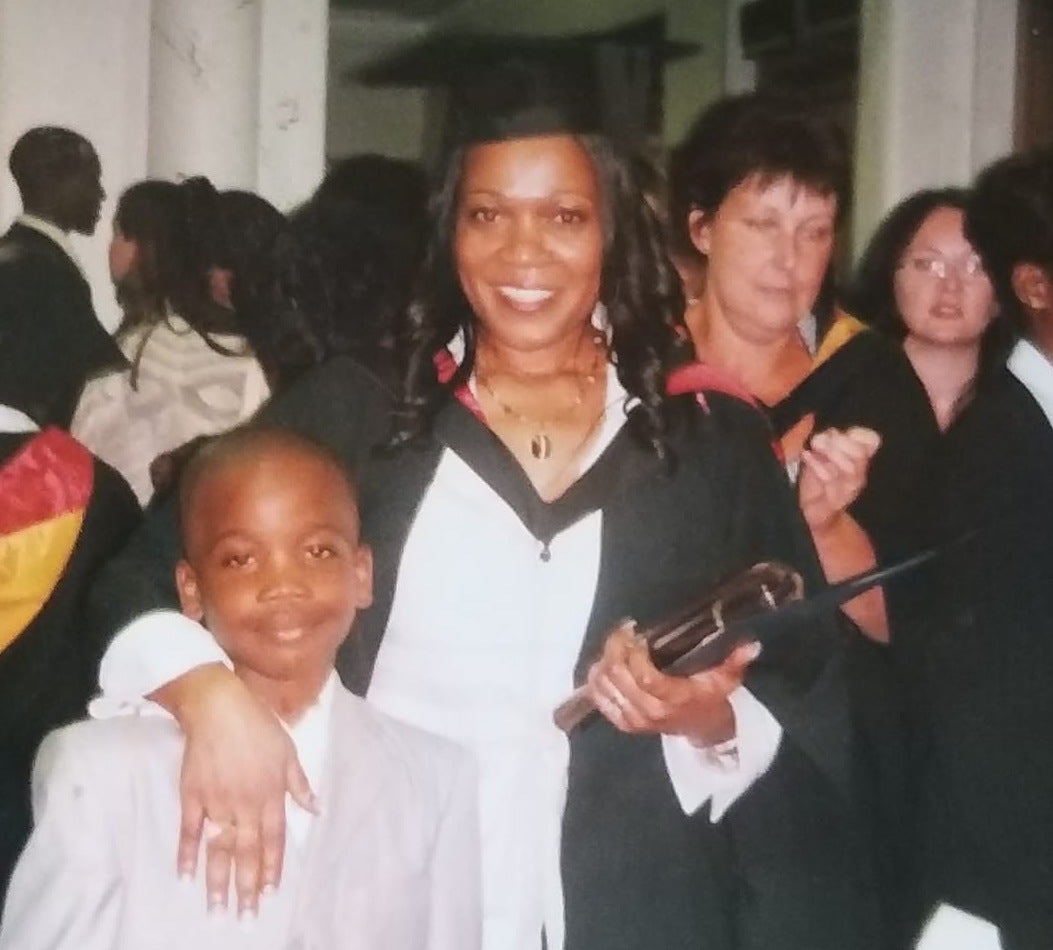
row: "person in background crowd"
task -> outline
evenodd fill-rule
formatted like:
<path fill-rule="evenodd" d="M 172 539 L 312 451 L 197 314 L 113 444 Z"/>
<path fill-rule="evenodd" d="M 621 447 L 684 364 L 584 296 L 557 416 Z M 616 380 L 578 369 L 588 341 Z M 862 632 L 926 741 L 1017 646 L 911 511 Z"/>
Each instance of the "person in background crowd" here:
<path fill-rule="evenodd" d="M 23 407 L 38 425 L 68 427 L 85 382 L 91 375 L 127 365 L 121 351 L 97 319 L 92 304 L 91 291 L 69 241 L 69 233 L 94 234 L 104 196 L 99 158 L 89 141 L 69 129 L 48 126 L 32 128 L 19 138 L 11 151 L 9 165 L 22 199 L 24 212 L 0 240 L 0 402 Z"/>
<path fill-rule="evenodd" d="M 268 385 L 232 308 L 214 298 L 216 281 L 208 269 L 215 255 L 207 249 L 220 225 L 220 198 L 206 179 L 192 178 L 178 185 L 162 181 L 143 181 L 129 187 L 117 202 L 109 258 L 110 270 L 123 315 L 116 334 L 131 367 L 93 379 L 85 388 L 70 430 L 85 445 L 124 474 L 143 505 L 149 501 L 154 491 L 150 468 L 155 459 L 198 436 L 220 432 L 249 417 L 268 395 Z"/>
<path fill-rule="evenodd" d="M 66 433 L 53 426 L 41 432 L 21 407 L 0 403 L 0 905 L 7 887 L 8 877 L 31 829 L 30 772 L 37 745 L 50 730 L 82 715 L 95 685 L 99 642 L 84 625 L 84 599 L 96 569 L 122 545 L 138 520 L 140 510 L 129 487 L 118 474 L 95 458 Z"/>
<path fill-rule="evenodd" d="M 844 300 L 850 312 L 901 345 L 926 390 L 941 430 L 945 430 L 975 393 L 979 379 L 1001 368 L 1007 354 L 1008 325 L 996 319 L 995 295 L 980 258 L 963 233 L 966 190 L 952 188 L 916 192 L 897 205 L 879 225 L 861 259 Z"/>
<path fill-rule="evenodd" d="M 457 132 L 432 198 L 433 226 L 420 281 L 401 328 L 394 388 L 350 358 L 333 359 L 267 405 L 260 416 L 316 435 L 361 471 L 365 535 L 375 543 L 376 599 L 337 662 L 343 680 L 387 713 L 461 741 L 476 754 L 480 771 L 484 946 L 489 950 L 695 950 L 868 948 L 876 945 L 872 882 L 852 786 L 842 648 L 833 622 L 796 623 L 761 652 L 744 643 L 722 665 L 687 679 L 662 675 L 618 622 L 629 615 L 646 624 L 682 606 L 727 574 L 772 557 L 796 566 L 812 586 L 821 580 L 812 544 L 760 414 L 739 397 L 694 389 L 684 375 L 683 299 L 658 226 L 624 160 L 570 96 L 534 71 L 509 66 L 462 91 Z M 170 571 L 179 549 L 171 512 L 159 510 L 98 585 L 92 600 L 114 627 L 127 622 L 102 663 L 103 693 L 116 704 L 147 695 L 173 711 L 187 735 L 181 863 L 191 868 L 198 858 L 202 814 L 235 826 L 233 837 L 210 841 L 205 858 L 208 893 L 223 892 L 234 860 L 239 904 L 253 909 L 260 885 L 279 880 L 281 806 L 287 790 L 307 802 L 307 785 L 285 732 L 226 669 L 212 639 L 172 612 Z M 565 736 L 551 721 L 555 706 L 584 680 L 603 716 Z"/>
<path fill-rule="evenodd" d="M 318 331 L 329 353 L 351 354 L 368 366 L 390 371 L 396 326 L 412 294 L 427 237 L 427 178 L 417 163 L 367 153 L 342 159 L 333 165 L 312 197 L 292 215 L 295 232 L 306 253 L 314 254 L 325 283 L 329 311 Z"/>
<path fill-rule="evenodd" d="M 830 484 L 839 471 L 840 509 L 821 504 L 818 518 L 808 518 L 828 579 L 837 580 L 874 565 L 875 553 L 888 560 L 919 549 L 926 508 L 917 481 L 926 471 L 936 444 L 936 428 L 924 392 L 901 353 L 832 306 L 831 258 L 838 224 L 848 199 L 847 162 L 842 136 L 829 121 L 815 116 L 798 102 L 762 93 L 723 99 L 701 114 L 670 158 L 670 218 L 680 246 L 704 257 L 703 293 L 684 315 L 699 359 L 731 372 L 768 411 L 790 470 L 799 472 L 798 487 L 806 517 L 816 481 Z M 888 640 L 888 622 L 880 591 L 848 607 L 846 612 L 873 640 Z"/>
<path fill-rule="evenodd" d="M 928 905 L 949 904 L 996 924 L 1005 950 L 1038 950 L 1049 946 L 1053 924 L 1053 734 L 1053 566 L 1053 322 L 1053 149 L 1001 159 L 979 175 L 966 206 L 965 236 L 979 253 L 996 293 L 1002 317 L 1018 336 L 1004 369 L 980 392 L 945 436 L 944 482 L 939 497 L 941 535 L 951 541 L 977 531 L 972 543 L 952 544 L 940 563 L 941 598 L 928 641 L 925 696 L 929 699 L 930 744 L 923 759 L 926 769 L 922 856 Z"/>
<path fill-rule="evenodd" d="M 248 342 L 262 369 L 272 392 L 288 386 L 300 373 L 324 359 L 324 352 L 309 316 L 320 309 L 321 277 L 316 268 L 296 273 L 296 283 L 287 287 L 278 261 L 291 237 L 288 221 L 276 208 L 258 194 L 240 190 L 220 192 L 218 206 L 219 221 L 211 246 L 207 267 L 213 299 L 227 310 Z M 310 288 L 311 296 L 303 298 L 303 287 Z"/>

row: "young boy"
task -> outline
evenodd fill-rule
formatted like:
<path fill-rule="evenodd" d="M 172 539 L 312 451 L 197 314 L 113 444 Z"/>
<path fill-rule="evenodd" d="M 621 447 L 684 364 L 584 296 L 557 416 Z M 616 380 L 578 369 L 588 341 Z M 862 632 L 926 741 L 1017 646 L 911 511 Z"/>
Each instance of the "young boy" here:
<path fill-rule="evenodd" d="M 175 722 L 160 715 L 80 722 L 50 735 L 40 750 L 34 777 L 35 830 L 15 872 L 0 934 L 2 950 L 222 950 L 308 947 L 320 950 L 472 950 L 480 945 L 477 821 L 472 770 L 456 747 L 381 715 L 344 689 L 332 668 L 357 610 L 371 603 L 372 553 L 360 540 L 355 490 L 336 457 L 306 439 L 283 430 L 249 427 L 218 438 L 194 458 L 183 476 L 180 499 L 184 556 L 175 577 L 184 614 L 206 624 L 251 692 L 286 724 L 321 805 L 316 818 L 290 804 L 282 885 L 261 900 L 258 918 L 239 921 L 231 914 L 208 914 L 201 886 L 180 885 L 174 870 L 174 831 L 179 825 L 179 780 L 183 741 Z M 212 835 L 234 834 L 232 828 L 212 827 Z"/>

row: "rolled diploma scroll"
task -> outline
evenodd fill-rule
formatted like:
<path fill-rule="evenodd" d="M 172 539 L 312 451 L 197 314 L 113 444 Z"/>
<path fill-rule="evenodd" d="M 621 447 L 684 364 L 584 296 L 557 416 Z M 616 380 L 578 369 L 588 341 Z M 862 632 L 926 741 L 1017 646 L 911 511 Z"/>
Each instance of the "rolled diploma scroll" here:
<path fill-rule="evenodd" d="M 801 599 L 804 585 L 799 574 L 783 564 L 765 561 L 735 575 L 719 584 L 700 599 L 665 619 L 640 630 L 632 619 L 620 621 L 611 632 L 630 624 L 647 646 L 652 661 L 657 669 L 668 675 L 687 676 L 718 665 L 738 646 L 752 639 L 749 621 L 774 612 L 784 603 Z M 597 710 L 584 684 L 554 710 L 554 723 L 567 733 Z"/>

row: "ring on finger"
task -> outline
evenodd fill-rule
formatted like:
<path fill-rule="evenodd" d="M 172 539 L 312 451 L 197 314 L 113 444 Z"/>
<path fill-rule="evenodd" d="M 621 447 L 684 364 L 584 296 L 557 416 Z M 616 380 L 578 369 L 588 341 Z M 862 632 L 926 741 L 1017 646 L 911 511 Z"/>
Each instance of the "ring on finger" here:
<path fill-rule="evenodd" d="M 205 818 L 204 836 L 207 841 L 212 841 L 228 833 L 234 833 L 236 829 L 234 821 L 224 822 L 216 822 L 210 819 Z"/>

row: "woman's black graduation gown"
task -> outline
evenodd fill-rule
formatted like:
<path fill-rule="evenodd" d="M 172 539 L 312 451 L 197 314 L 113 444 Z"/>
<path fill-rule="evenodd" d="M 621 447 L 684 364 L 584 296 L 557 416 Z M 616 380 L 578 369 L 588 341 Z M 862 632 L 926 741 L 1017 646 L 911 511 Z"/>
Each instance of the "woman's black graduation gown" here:
<path fill-rule="evenodd" d="M 707 812 L 684 816 L 669 781 L 658 737 L 627 737 L 598 720 L 572 734 L 562 853 L 568 950 L 727 950 L 749 948 L 856 950 L 874 945 L 871 883 L 851 794 L 852 770 L 841 636 L 833 621 L 798 625 L 767 647 L 749 675 L 747 685 L 781 723 L 785 733 L 772 768 L 714 825 Z M 360 472 L 364 534 L 374 549 L 376 597 L 338 658 L 340 675 L 354 691 L 365 692 L 389 615 L 403 544 L 445 448 L 454 450 L 496 489 L 541 542 L 595 509 L 603 510 L 601 563 L 596 594 L 578 665 L 580 678 L 614 622 L 630 614 L 643 623 L 691 600 L 720 577 L 764 559 L 784 559 L 813 581 L 819 576 L 813 548 L 760 414 L 734 398 L 710 394 L 706 410 L 690 395 L 680 396 L 670 441 L 676 460 L 670 472 L 624 428 L 589 471 L 563 497 L 550 504 L 541 502 L 509 452 L 468 409 L 451 396 L 436 415 L 432 433 L 410 448 L 377 454 L 389 431 L 390 396 L 377 381 L 349 360 L 337 360 L 315 372 L 263 412 L 265 419 L 290 425 L 324 441 Z M 173 519 L 162 512 L 149 522 L 97 592 L 99 606 L 109 610 L 113 626 L 172 598 L 171 565 L 177 550 Z M 465 578 L 464 597 L 473 597 L 471 578 Z"/>
<path fill-rule="evenodd" d="M 809 412 L 815 416 L 814 430 L 866 426 L 881 435 L 881 445 L 870 466 L 865 488 L 848 510 L 870 538 L 880 564 L 889 564 L 927 548 L 932 541 L 931 505 L 941 435 L 928 397 L 902 349 L 848 316 L 836 312 L 819 324 L 818 357 L 814 371 L 769 412 L 775 430 L 781 437 Z M 856 634 L 849 648 L 849 677 L 853 699 L 853 712 L 860 738 L 862 792 L 872 819 L 874 842 L 881 861 L 881 892 L 893 947 L 905 945 L 914 929 L 915 882 L 909 871 L 913 866 L 916 791 L 912 786 L 913 735 L 916 730 L 913 691 L 916 680 L 913 643 L 931 591 L 922 573 L 893 582 L 884 590 L 892 642 L 888 648 Z"/>

